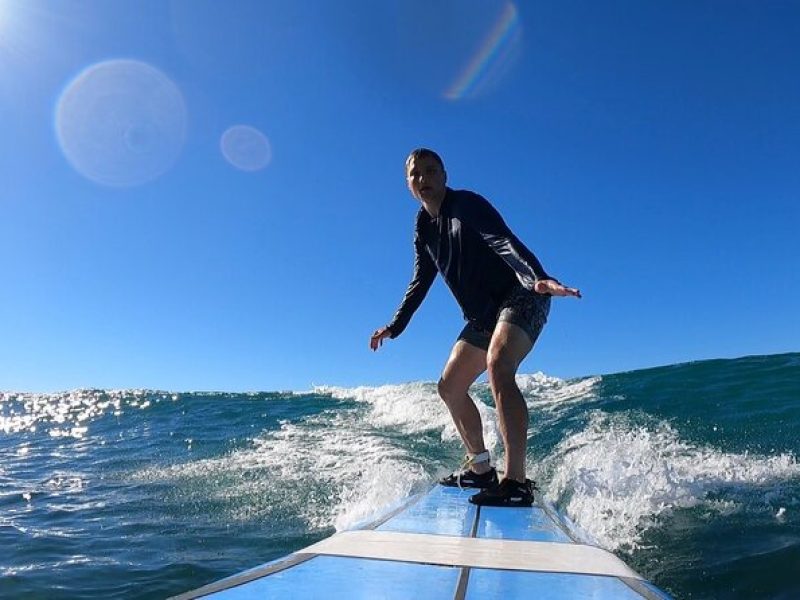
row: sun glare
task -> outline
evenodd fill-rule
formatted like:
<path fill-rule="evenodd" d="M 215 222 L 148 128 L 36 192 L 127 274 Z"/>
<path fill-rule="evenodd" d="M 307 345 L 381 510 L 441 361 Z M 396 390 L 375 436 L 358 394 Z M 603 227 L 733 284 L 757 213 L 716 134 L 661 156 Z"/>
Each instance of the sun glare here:
<path fill-rule="evenodd" d="M 11 10 L 20 8 L 11 0 L 0 0 L 0 58 L 5 62 L 9 61 L 11 56 L 18 54 L 18 49 L 21 45 L 19 41 L 19 32 L 14 30 L 19 27 L 19 10 Z"/>
<path fill-rule="evenodd" d="M 0 0 L 0 34 L 4 32 L 4 28 L 8 20 L 8 17 L 11 11 L 11 0 Z"/>

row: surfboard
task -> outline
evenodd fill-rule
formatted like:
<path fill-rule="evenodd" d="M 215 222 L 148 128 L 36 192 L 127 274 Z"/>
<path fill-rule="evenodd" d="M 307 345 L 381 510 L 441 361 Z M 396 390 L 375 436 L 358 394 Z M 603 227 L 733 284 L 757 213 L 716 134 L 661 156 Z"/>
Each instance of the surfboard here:
<path fill-rule="evenodd" d="M 478 507 L 467 501 L 477 490 L 434 486 L 362 527 L 338 533 L 290 555 L 175 597 L 179 600 L 199 598 L 234 600 L 273 598 L 326 599 L 333 597 L 364 600 L 469 600 L 543 598 L 554 600 L 582 598 L 625 600 L 663 600 L 671 597 L 636 573 L 611 552 L 576 540 L 565 521 L 551 508 L 539 502 L 530 508 Z"/>

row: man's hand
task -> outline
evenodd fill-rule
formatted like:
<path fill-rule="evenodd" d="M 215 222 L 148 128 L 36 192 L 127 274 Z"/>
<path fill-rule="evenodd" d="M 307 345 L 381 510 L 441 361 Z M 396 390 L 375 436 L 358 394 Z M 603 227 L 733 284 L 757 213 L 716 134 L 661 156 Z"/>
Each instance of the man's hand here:
<path fill-rule="evenodd" d="M 385 338 L 391 338 L 391 331 L 386 327 L 382 327 L 384 328 L 380 328 L 374 332 L 370 339 L 370 347 L 374 352 L 381 346 Z"/>
<path fill-rule="evenodd" d="M 567 287 L 552 279 L 537 280 L 534 287 L 535 293 L 544 294 L 555 296 L 571 296 L 579 298 L 582 298 L 580 291 L 576 288 Z"/>

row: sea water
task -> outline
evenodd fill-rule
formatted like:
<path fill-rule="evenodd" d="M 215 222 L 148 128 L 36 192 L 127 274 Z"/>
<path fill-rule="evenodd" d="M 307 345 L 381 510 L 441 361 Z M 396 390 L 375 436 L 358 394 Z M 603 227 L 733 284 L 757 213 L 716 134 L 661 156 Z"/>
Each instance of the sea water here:
<path fill-rule="evenodd" d="M 52 394 L 10 392 L 0 393 L 0 598 L 165 598 L 274 559 L 369 518 L 456 467 L 463 450 L 433 381 L 358 388 L 321 387 L 303 392 L 225 393 L 124 390 L 81 390 Z M 625 373 L 564 380 L 537 373 L 517 377 L 530 410 L 528 469 L 549 501 L 574 523 L 586 540 L 614 552 L 640 573 L 678 598 L 800 598 L 800 353 L 690 363 Z M 483 419 L 486 442 L 499 461 L 503 457 L 489 385 L 480 382 L 471 389 Z"/>

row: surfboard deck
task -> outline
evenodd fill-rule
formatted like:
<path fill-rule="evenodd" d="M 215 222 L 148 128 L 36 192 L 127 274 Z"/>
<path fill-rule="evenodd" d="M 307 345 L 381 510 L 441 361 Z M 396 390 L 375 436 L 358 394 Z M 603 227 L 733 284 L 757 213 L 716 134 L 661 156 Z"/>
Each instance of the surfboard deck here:
<path fill-rule="evenodd" d="M 217 600 L 242 600 L 256 598 L 326 599 L 336 597 L 369 600 L 441 600 L 445 599 L 466 600 L 545 598 L 554 600 L 582 598 L 625 600 L 663 600 L 671 597 L 645 580 L 609 551 L 575 541 L 553 511 L 538 503 L 530 508 L 477 507 L 467 501 L 477 490 L 435 486 L 362 528 L 341 532 L 290 555 L 179 596 L 174 599 L 213 598 Z"/>

